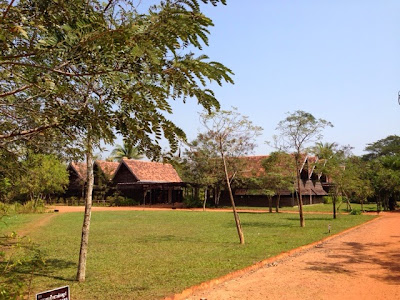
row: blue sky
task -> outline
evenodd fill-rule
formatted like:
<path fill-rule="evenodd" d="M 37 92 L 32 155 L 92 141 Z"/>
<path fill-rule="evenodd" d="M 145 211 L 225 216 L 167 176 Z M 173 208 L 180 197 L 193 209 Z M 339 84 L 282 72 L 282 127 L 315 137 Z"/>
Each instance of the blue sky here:
<path fill-rule="evenodd" d="M 264 128 L 263 134 L 259 139 L 255 154 L 266 154 L 273 150 L 264 143 L 272 139 L 277 123 L 286 117 L 286 113 L 300 109 L 312 113 L 315 117 L 325 119 L 333 123 L 334 127 L 324 130 L 324 141 L 354 146 L 354 154 L 361 155 L 366 144 L 393 134 L 400 135 L 400 107 L 397 102 L 397 94 L 400 89 L 400 47 L 399 22 L 400 1 L 340 1 L 296 1 L 274 0 L 269 1 L 253 0 L 244 1 L 227 0 L 227 5 L 215 7 L 208 5 L 204 6 L 204 13 L 212 19 L 215 25 L 211 30 L 209 45 L 202 51 L 213 60 L 221 62 L 233 70 L 235 85 L 212 86 L 224 110 L 234 106 L 243 114 L 249 116 L 254 123 Z M 202 110 L 194 100 L 184 104 L 179 102 L 173 103 L 174 114 L 170 118 L 186 132 L 189 140 L 195 139 L 200 126 L 198 115 Z"/>

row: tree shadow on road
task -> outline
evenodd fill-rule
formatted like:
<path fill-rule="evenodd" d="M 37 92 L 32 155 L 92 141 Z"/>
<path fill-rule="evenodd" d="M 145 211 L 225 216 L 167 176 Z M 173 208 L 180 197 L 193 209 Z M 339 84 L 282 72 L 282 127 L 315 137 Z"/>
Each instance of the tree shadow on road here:
<path fill-rule="evenodd" d="M 398 243 L 369 243 L 345 242 L 339 247 L 330 250 L 335 254 L 327 254 L 327 261 L 321 262 L 322 261 L 309 262 L 310 267 L 305 269 L 328 273 L 339 273 L 353 275 L 359 271 L 356 266 L 362 264 L 366 267 L 362 268 L 364 274 L 370 274 L 368 276 L 392 285 L 400 285 L 400 247 Z M 376 271 L 378 269 L 384 269 L 383 275 Z"/>

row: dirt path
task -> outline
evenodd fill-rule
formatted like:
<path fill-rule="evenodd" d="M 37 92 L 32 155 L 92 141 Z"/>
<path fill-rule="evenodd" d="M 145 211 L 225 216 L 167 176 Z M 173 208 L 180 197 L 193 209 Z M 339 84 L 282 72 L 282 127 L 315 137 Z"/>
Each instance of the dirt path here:
<path fill-rule="evenodd" d="M 218 285 L 207 290 L 199 291 L 186 299 L 205 299 L 209 300 L 238 299 L 358 299 L 400 299 L 400 213 L 386 213 L 382 218 L 339 236 L 307 251 L 296 254 L 274 264 Z"/>
<path fill-rule="evenodd" d="M 43 217 L 36 221 L 30 223 L 26 226 L 17 231 L 17 234 L 21 237 L 26 236 L 33 232 L 39 228 L 48 224 L 52 218 L 53 218 L 58 214 L 50 213 L 46 213 L 48 214 L 44 214 Z"/>

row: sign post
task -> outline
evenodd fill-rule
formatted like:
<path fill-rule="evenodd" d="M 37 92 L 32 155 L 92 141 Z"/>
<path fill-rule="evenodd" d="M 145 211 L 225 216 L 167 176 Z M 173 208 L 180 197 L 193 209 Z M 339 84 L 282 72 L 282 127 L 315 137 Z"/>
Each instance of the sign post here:
<path fill-rule="evenodd" d="M 36 300 L 70 300 L 70 291 L 69 286 L 65 286 L 59 288 L 43 292 L 36 294 Z"/>

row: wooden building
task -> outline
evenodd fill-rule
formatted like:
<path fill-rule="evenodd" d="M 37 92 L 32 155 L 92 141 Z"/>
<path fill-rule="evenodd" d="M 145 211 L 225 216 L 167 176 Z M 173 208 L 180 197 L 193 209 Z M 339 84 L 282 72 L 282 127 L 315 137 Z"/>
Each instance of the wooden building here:
<path fill-rule="evenodd" d="M 104 198 L 110 189 L 111 180 L 114 174 L 120 163 L 118 162 L 111 162 L 98 160 L 94 162 L 93 170 L 94 172 L 94 194 Z M 67 170 L 69 173 L 69 184 L 65 193 L 64 198 L 72 197 L 84 198 L 85 193 L 85 189 L 87 178 L 87 166 L 86 162 L 72 162 L 68 165 Z"/>
<path fill-rule="evenodd" d="M 121 194 L 135 200 L 139 203 L 145 205 L 149 204 L 164 203 L 172 204 L 176 202 L 182 202 L 183 200 L 182 187 L 185 185 L 172 165 L 156 162 L 123 159 L 121 162 L 116 171 L 112 181 L 114 185 Z"/>
<path fill-rule="evenodd" d="M 69 174 L 69 183 L 64 196 L 65 198 L 70 197 L 75 197 L 82 198 L 84 197 L 84 193 L 87 174 L 87 166 L 85 162 L 72 162 L 68 165 L 67 170 Z"/>
<path fill-rule="evenodd" d="M 327 193 L 324 189 L 321 180 L 325 178 L 321 174 L 317 174 L 315 166 L 317 163 L 317 157 L 304 155 L 302 158 L 301 175 L 301 189 L 303 204 L 314 204 L 323 202 L 323 197 L 327 195 Z M 252 189 L 245 187 L 238 187 L 233 191 L 236 205 L 241 206 L 268 206 L 268 197 L 262 193 L 262 190 Z M 264 156 L 251 156 L 239 158 L 242 160 L 243 169 L 240 175 L 245 178 L 264 176 L 265 172 L 261 162 L 269 156 Z M 293 206 L 297 205 L 296 193 L 298 188 L 296 181 L 293 186 L 293 191 L 286 190 L 281 191 L 280 206 Z M 219 205 L 230 205 L 230 201 L 228 197 L 227 193 L 222 193 Z M 274 196 L 272 200 L 274 206 L 276 206 L 277 196 Z"/>

